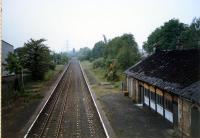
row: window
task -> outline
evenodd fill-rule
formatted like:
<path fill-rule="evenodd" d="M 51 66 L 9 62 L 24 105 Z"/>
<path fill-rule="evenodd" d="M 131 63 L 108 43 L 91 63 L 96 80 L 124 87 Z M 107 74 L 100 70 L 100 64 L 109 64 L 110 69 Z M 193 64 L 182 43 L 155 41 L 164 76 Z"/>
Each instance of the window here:
<path fill-rule="evenodd" d="M 170 111 L 172 111 L 172 107 L 173 105 L 171 100 L 166 99 L 164 100 L 165 102 L 165 108 Z"/>
<path fill-rule="evenodd" d="M 149 97 L 149 90 L 145 88 L 144 87 L 145 96 L 148 97 Z"/>
<path fill-rule="evenodd" d="M 158 104 L 162 106 L 163 106 L 163 96 L 156 94 L 157 101 L 157 105 Z"/>
<path fill-rule="evenodd" d="M 150 91 L 151 100 L 155 101 L 155 93 Z"/>
<path fill-rule="evenodd" d="M 140 92 L 141 93 L 143 93 L 144 89 L 144 87 L 140 85 L 139 84 Z"/>

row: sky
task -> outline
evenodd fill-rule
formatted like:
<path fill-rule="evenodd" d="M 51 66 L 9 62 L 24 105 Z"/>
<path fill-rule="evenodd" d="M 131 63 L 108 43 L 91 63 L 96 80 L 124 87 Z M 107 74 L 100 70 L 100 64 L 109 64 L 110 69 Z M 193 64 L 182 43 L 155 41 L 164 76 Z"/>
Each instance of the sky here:
<path fill-rule="evenodd" d="M 63 52 L 68 51 L 74 48 L 77 50 L 82 47 L 87 47 L 92 48 L 96 42 L 103 40 L 103 34 L 109 39 L 122 35 L 125 33 L 129 33 L 133 34 L 140 49 L 141 49 L 143 43 L 151 33 L 156 28 L 162 25 L 167 21 L 173 18 L 178 18 L 182 23 L 190 24 L 194 17 L 200 17 L 200 0 L 3 0 L 2 5 L 3 16 L 2 23 L 3 35 L 3 40 L 13 45 L 15 48 L 23 46 L 30 38 L 37 39 L 44 38 L 48 40 L 44 43 L 52 50 L 58 52 Z"/>

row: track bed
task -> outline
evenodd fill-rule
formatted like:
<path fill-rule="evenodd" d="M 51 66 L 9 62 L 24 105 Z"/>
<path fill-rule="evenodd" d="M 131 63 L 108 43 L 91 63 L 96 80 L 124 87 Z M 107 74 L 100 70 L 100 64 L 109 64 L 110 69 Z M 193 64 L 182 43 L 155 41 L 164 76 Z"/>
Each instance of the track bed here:
<path fill-rule="evenodd" d="M 79 63 L 76 59 L 72 59 L 72 60 L 66 72 L 65 72 L 58 85 L 51 97 L 33 125 L 32 126 L 29 132 L 26 136 L 29 137 L 69 137 L 83 138 L 94 137 L 104 138 L 106 135 L 94 104 L 86 83 L 83 76 Z"/>

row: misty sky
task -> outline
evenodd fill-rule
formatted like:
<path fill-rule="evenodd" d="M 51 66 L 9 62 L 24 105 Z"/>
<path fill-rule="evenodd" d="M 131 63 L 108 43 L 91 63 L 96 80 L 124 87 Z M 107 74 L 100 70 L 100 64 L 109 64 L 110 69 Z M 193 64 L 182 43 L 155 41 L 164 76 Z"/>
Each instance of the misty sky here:
<path fill-rule="evenodd" d="M 74 48 L 77 50 L 81 47 L 85 47 L 86 46 L 92 48 L 96 42 L 103 39 L 102 35 L 105 34 L 108 39 L 127 33 L 132 33 L 141 49 L 142 43 L 147 40 L 148 35 L 157 27 L 161 26 L 165 22 L 173 18 L 177 18 L 182 22 L 190 24 L 194 17 L 200 17 L 200 0 L 3 0 L 3 39 L 16 47 L 20 47 L 31 38 L 36 39 L 44 38 L 49 41 L 44 42 L 49 46 L 51 50 L 58 52 L 67 50 L 67 42 L 68 44 L 68 50 Z"/>

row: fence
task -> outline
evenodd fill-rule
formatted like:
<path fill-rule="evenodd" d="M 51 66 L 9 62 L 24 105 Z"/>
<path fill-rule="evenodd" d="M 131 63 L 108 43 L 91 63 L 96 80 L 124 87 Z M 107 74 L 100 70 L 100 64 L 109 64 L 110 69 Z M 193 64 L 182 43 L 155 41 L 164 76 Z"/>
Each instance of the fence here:
<path fill-rule="evenodd" d="M 1 90 L 2 98 L 2 106 L 8 105 L 9 103 L 13 102 L 14 99 L 15 101 L 15 96 L 16 96 L 19 91 L 20 93 L 19 89 L 18 92 L 16 89 L 20 88 L 22 85 L 22 79 L 21 75 L 9 75 L 11 76 L 6 76 L 2 77 L 2 92 Z M 29 74 L 25 74 L 23 80 L 24 78 L 24 82 L 27 82 L 31 80 L 31 76 Z M 18 81 L 15 80 L 17 79 Z"/>

